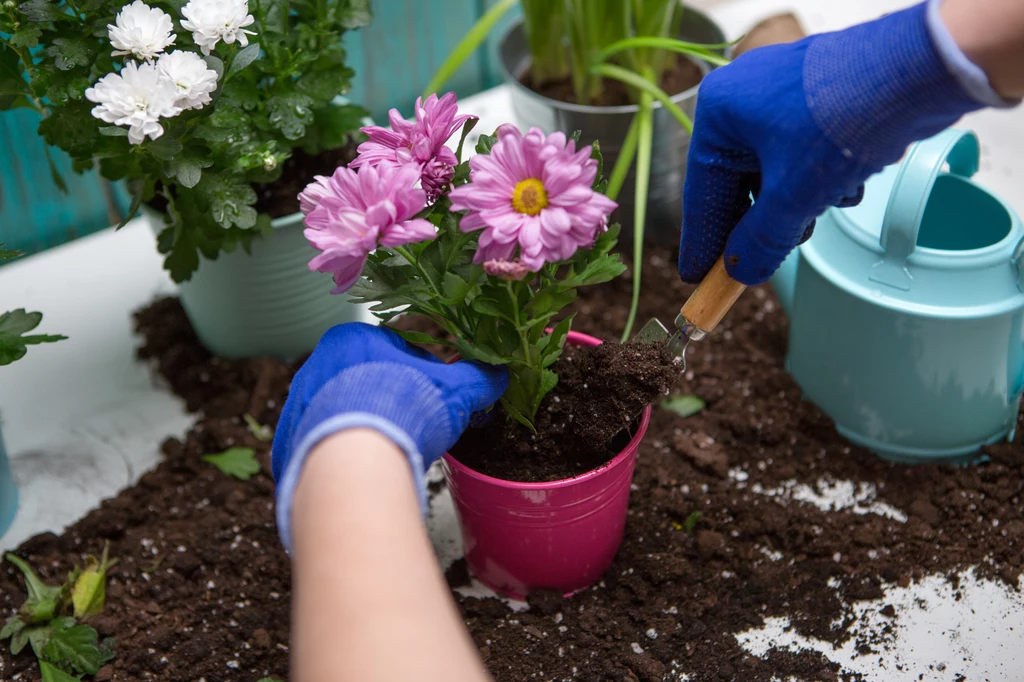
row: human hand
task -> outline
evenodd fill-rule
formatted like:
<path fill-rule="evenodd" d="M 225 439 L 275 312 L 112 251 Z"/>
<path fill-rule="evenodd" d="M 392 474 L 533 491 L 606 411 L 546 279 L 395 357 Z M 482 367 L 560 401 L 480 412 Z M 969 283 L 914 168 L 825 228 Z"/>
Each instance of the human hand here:
<path fill-rule="evenodd" d="M 508 384 L 506 368 L 465 361 L 445 364 L 422 349 L 410 345 L 391 330 L 358 322 L 335 326 L 324 335 L 315 351 L 295 375 L 277 427 L 272 448 L 272 470 L 277 486 L 279 531 L 286 548 L 290 548 L 290 505 L 306 457 L 321 440 L 342 430 L 360 427 L 374 428 L 392 440 L 408 457 L 422 502 L 426 503 L 423 476 L 427 467 L 455 443 L 467 426 L 473 413 L 490 407 L 503 394 Z"/>
<path fill-rule="evenodd" d="M 985 105 L 965 90 L 962 78 L 947 67 L 947 54 L 936 45 L 935 32 L 945 30 L 926 3 L 840 32 L 812 36 L 796 43 L 758 48 L 739 57 L 733 63 L 710 73 L 701 84 L 684 188 L 684 219 L 678 266 L 683 281 L 700 282 L 723 252 L 728 273 L 742 284 L 755 285 L 768 280 L 792 249 L 811 236 L 815 219 L 831 206 L 852 206 L 861 200 L 865 179 L 901 158 L 910 143 L 935 135 L 967 113 Z"/>

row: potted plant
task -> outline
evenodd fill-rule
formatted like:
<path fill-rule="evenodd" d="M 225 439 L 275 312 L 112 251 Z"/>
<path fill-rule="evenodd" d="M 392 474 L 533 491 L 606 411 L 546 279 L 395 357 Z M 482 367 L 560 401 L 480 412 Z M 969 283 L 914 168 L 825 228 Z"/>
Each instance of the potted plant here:
<path fill-rule="evenodd" d="M 323 276 L 302 270 L 308 255 L 295 196 L 311 173 L 328 172 L 354 155 L 353 133 L 365 120 L 366 112 L 337 98 L 347 90 L 352 73 L 346 66 L 342 34 L 369 23 L 369 0 L 276 0 L 156 0 L 150 5 L 141 0 L 32 0 L 0 3 L 0 110 L 26 106 L 41 113 L 40 135 L 72 156 L 76 171 L 96 167 L 109 180 L 127 180 L 132 194 L 131 208 L 122 225 L 146 205 L 155 211 L 159 252 L 166 254 L 165 268 L 180 287 L 182 303 L 201 340 L 215 353 L 231 357 L 271 354 L 288 358 L 310 350 L 326 329 L 358 314 L 354 306 L 340 306 L 323 293 Z"/>
<path fill-rule="evenodd" d="M 8 365 L 21 358 L 26 354 L 28 346 L 58 341 L 67 338 L 59 335 L 30 334 L 42 322 L 42 313 L 17 309 L 0 314 L 0 366 Z M 3 441 L 2 429 L 0 429 L 0 537 L 4 534 L 14 518 L 18 501 L 16 485 L 12 475 Z M 23 254 L 17 251 L 7 250 L 0 243 L 0 262 L 18 257 Z"/>
<path fill-rule="evenodd" d="M 683 6 L 681 0 L 506 0 L 493 6 L 457 45 L 425 90 L 430 92 L 442 86 L 513 6 L 521 4 L 523 17 L 507 30 L 498 47 L 500 65 L 511 90 L 515 117 L 523 127 L 536 126 L 545 131 L 585 130 L 589 136 L 582 141 L 602 140 L 602 151 L 614 167 L 609 178 L 608 195 L 620 202 L 626 224 L 632 216 L 633 266 L 633 302 L 622 338 L 630 338 L 639 302 L 643 244 L 648 211 L 653 219 L 648 235 L 659 243 L 677 243 L 682 219 L 682 190 L 698 85 L 709 69 L 727 62 L 721 53 L 726 46 L 721 29 L 705 15 Z"/>
<path fill-rule="evenodd" d="M 501 592 L 519 596 L 536 587 L 574 591 L 592 582 L 609 564 L 621 540 L 635 456 L 649 419 L 649 403 L 675 381 L 679 371 L 670 352 L 659 346 L 607 344 L 571 331 L 572 317 L 560 315 L 581 287 L 608 281 L 626 269 L 612 250 L 619 227 L 608 228 L 608 217 L 617 205 L 606 196 L 598 147 L 577 149 L 577 137 L 503 126 L 492 136 L 480 136 L 473 159 L 462 162 L 463 142 L 475 120 L 457 114 L 455 95 L 418 100 L 416 121 L 406 122 L 393 110 L 393 129 L 363 128 L 369 136 L 351 167 L 341 167 L 330 177 L 318 177 L 302 194 L 307 237 L 319 252 L 309 267 L 333 274 L 337 293 L 346 291 L 387 323 L 400 314 L 428 316 L 444 333 L 442 338 L 421 332 L 399 331 L 409 342 L 451 345 L 464 358 L 509 367 L 510 386 L 489 418 L 469 431 L 444 462 L 461 520 L 469 565 L 479 578 Z M 453 153 L 444 142 L 461 127 L 462 139 Z M 582 347 L 564 356 L 566 347 Z"/>

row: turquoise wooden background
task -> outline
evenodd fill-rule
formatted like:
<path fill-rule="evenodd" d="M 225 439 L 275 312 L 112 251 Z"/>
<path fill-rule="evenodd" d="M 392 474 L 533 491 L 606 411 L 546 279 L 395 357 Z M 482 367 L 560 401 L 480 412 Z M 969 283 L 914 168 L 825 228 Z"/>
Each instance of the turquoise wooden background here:
<path fill-rule="evenodd" d="M 124 192 L 105 183 L 94 173 L 79 176 L 71 172 L 69 160 L 57 149 L 51 152 L 71 192 L 63 195 L 52 181 L 43 146 L 36 132 L 38 118 L 31 112 L 20 110 L 0 114 L 0 242 L 30 254 L 110 226 L 118 210 L 125 210 Z M 495 0 L 373 0 L 374 20 L 369 28 L 347 35 L 350 65 L 357 71 L 350 99 L 367 107 L 377 121 L 386 121 L 387 111 L 394 106 L 408 116 L 415 98 L 456 43 Z M 462 98 L 500 83 L 495 50 L 501 27 L 492 34 L 489 45 L 468 61 L 447 86 Z"/>

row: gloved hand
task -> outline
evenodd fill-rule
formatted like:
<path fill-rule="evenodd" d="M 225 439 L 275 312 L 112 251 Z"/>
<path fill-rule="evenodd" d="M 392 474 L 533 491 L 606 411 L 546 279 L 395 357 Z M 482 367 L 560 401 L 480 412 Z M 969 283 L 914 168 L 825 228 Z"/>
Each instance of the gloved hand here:
<path fill-rule="evenodd" d="M 367 427 L 379 430 L 407 454 L 424 510 L 426 502 L 424 475 L 426 468 L 458 440 L 474 412 L 484 410 L 496 402 L 508 387 L 507 369 L 468 361 L 445 364 L 422 349 L 411 346 L 389 329 L 358 323 L 335 326 L 324 335 L 315 351 L 295 375 L 275 433 L 272 449 L 272 472 L 277 484 L 277 516 L 279 532 L 286 550 L 291 551 L 290 517 L 293 496 L 305 459 L 321 440 L 347 428 Z"/>
<path fill-rule="evenodd" d="M 938 15 L 938 0 L 933 0 L 849 29 L 810 37 L 792 44 L 763 47 L 742 55 L 731 64 L 709 73 L 700 86 L 684 190 L 684 219 L 678 266 L 683 281 L 700 282 L 724 251 L 727 272 L 744 285 L 766 282 L 793 248 L 810 236 L 816 218 L 831 206 L 848 206 L 861 201 L 865 179 L 901 158 L 910 143 L 933 136 L 956 122 L 963 114 L 986 106 L 1010 106 L 991 89 L 985 76 L 956 46 Z"/>

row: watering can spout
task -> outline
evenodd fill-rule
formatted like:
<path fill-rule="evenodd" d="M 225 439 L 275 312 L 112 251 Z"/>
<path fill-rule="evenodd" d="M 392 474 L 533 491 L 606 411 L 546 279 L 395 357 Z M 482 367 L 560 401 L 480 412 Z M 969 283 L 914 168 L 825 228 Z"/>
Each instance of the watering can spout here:
<path fill-rule="evenodd" d="M 771 279 L 771 285 L 785 314 L 790 317 L 795 293 L 796 277 L 800 257 L 799 248 L 793 250 L 780 266 Z"/>

